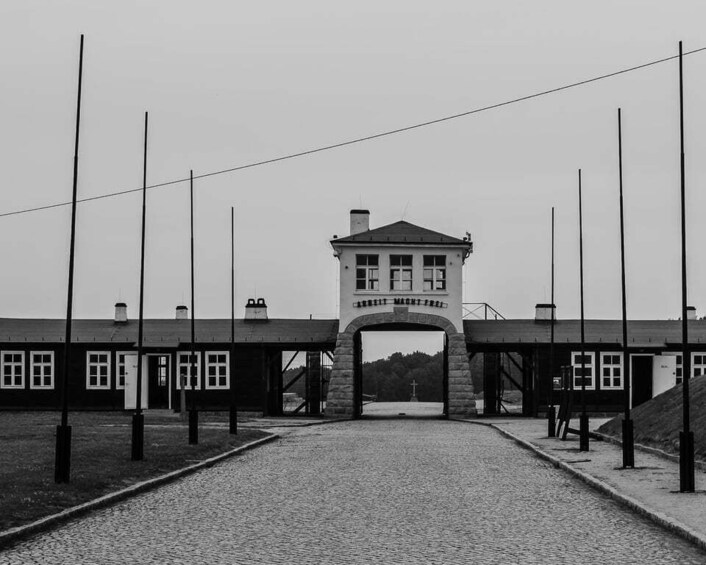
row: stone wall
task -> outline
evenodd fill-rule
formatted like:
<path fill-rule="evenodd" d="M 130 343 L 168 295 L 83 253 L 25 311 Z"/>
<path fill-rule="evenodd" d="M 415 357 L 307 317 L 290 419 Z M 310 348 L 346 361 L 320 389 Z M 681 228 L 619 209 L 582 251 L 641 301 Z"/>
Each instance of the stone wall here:
<path fill-rule="evenodd" d="M 338 418 L 353 418 L 354 411 L 354 337 L 357 332 L 367 327 L 388 324 L 403 324 L 432 326 L 446 333 L 448 340 L 448 405 L 450 418 L 462 418 L 476 416 L 476 411 L 473 390 L 464 334 L 457 331 L 453 324 L 445 318 L 435 315 L 410 312 L 406 307 L 395 307 L 393 312 L 379 313 L 361 316 L 353 320 L 344 331 L 338 334 L 328 391 L 325 412 L 327 416 Z"/>

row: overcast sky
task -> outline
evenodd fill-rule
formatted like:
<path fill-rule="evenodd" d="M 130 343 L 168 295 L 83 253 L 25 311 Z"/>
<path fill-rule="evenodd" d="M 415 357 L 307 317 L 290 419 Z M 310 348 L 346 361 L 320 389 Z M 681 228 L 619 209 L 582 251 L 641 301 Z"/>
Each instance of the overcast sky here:
<path fill-rule="evenodd" d="M 150 112 L 148 183 L 159 183 L 269 159 L 478 108 L 674 55 L 681 38 L 686 51 L 706 46 L 704 1 L 467 1 L 247 2 L 4 0 L 0 3 L 0 151 L 3 173 L 0 214 L 70 200 L 79 35 L 85 33 L 84 83 L 78 196 L 88 197 L 141 186 L 143 113 Z M 535 303 L 550 300 L 550 207 L 557 211 L 556 301 L 559 319 L 579 315 L 578 289 L 577 168 L 584 169 L 584 200 L 586 317 L 620 318 L 620 294 L 616 108 L 623 108 L 629 316 L 640 319 L 680 316 L 678 64 L 673 61 L 571 90 L 353 146 L 200 180 L 196 184 L 196 315 L 223 318 L 230 314 L 230 206 L 236 206 L 237 299 L 239 316 L 247 297 L 265 297 L 272 317 L 337 317 L 337 265 L 328 242 L 334 234 L 347 235 L 349 208 L 369 208 L 372 228 L 403 219 L 459 238 L 471 231 L 476 248 L 465 269 L 465 301 L 489 303 L 508 318 L 531 318 Z M 79 205 L 75 306 L 76 317 L 110 317 L 116 300 L 127 301 L 132 318 L 138 313 L 140 193 Z M 0 218 L 1 317 L 61 317 L 65 315 L 70 206 Z M 149 191 L 145 315 L 172 318 L 176 305 L 189 300 L 188 184 Z M 685 57 L 687 171 L 690 303 L 706 315 L 706 192 L 703 187 L 706 164 L 706 54 Z"/>

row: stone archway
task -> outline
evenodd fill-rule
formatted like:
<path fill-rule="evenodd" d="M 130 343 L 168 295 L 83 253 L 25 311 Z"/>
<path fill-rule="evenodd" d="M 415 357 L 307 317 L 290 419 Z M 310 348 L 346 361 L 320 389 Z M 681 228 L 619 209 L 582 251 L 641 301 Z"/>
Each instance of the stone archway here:
<path fill-rule="evenodd" d="M 358 332 L 369 327 L 391 324 L 415 325 L 438 328 L 446 333 L 448 344 L 448 417 L 453 418 L 463 418 L 476 416 L 476 410 L 464 333 L 457 331 L 454 325 L 447 319 L 436 315 L 410 312 L 404 307 L 396 307 L 393 312 L 378 313 L 360 316 L 352 321 L 343 331 L 338 334 L 328 391 L 325 412 L 327 416 L 339 418 L 353 418 L 355 414 L 355 364 L 356 348 L 355 337 Z"/>

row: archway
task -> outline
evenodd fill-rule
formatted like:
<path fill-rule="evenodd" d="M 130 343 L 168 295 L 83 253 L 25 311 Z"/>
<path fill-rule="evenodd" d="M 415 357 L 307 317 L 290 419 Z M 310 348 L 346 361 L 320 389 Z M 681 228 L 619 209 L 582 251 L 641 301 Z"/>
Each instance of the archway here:
<path fill-rule="evenodd" d="M 454 325 L 444 317 L 428 314 L 410 312 L 404 307 L 395 307 L 393 312 L 388 312 L 365 315 L 354 319 L 344 330 L 338 334 L 326 405 L 326 415 L 330 417 L 347 418 L 356 418 L 360 416 L 360 407 L 362 403 L 362 388 L 359 383 L 361 362 L 361 331 L 384 328 L 389 329 L 442 330 L 446 336 L 445 391 L 445 414 L 451 418 L 463 418 L 476 416 L 475 403 L 464 334 L 457 331 Z"/>

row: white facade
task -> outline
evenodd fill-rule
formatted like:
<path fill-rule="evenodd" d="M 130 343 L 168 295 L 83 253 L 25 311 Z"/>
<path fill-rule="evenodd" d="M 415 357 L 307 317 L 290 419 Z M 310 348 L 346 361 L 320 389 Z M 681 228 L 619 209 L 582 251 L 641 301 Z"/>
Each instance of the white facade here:
<path fill-rule="evenodd" d="M 463 332 L 462 317 L 462 267 L 471 249 L 471 243 L 444 236 L 450 243 L 405 242 L 379 243 L 375 239 L 384 239 L 385 229 L 394 234 L 396 223 L 370 232 L 359 232 L 355 235 L 375 234 L 384 231 L 382 236 L 371 235 L 372 242 L 337 240 L 331 242 L 340 264 L 340 322 L 339 331 L 344 331 L 353 320 L 363 315 L 393 312 L 395 307 L 404 306 L 411 313 L 433 314 L 448 319 L 459 332 Z M 434 239 L 428 231 L 406 223 L 403 227 L 412 233 L 418 228 L 421 235 L 416 238 L 410 234 L 409 239 Z"/>

